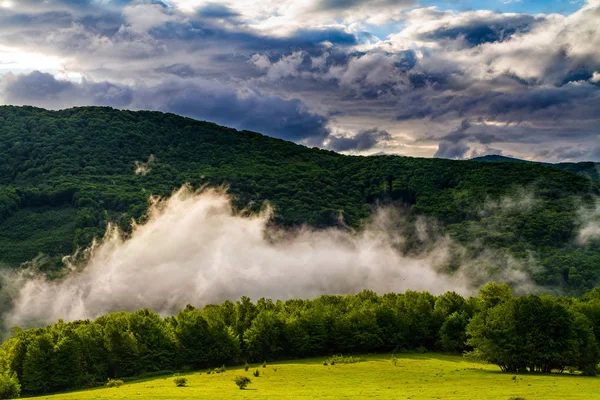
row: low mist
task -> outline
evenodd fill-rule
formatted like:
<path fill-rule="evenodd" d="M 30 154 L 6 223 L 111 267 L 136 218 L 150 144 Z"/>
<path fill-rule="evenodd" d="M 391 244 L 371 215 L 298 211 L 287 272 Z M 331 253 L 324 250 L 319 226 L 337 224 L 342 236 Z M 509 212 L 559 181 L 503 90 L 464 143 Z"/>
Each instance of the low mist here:
<path fill-rule="evenodd" d="M 69 320 L 92 318 L 113 311 L 138 309 L 146 306 L 163 315 L 172 314 L 190 304 L 197 306 L 248 296 L 254 299 L 265 297 L 284 300 L 293 297 L 312 298 L 322 294 L 351 294 L 368 288 L 380 293 L 413 290 L 426 290 L 436 294 L 452 290 L 467 296 L 488 280 L 500 280 L 510 282 L 529 292 L 535 288 L 523 266 L 508 256 L 484 250 L 476 259 L 463 259 L 449 272 L 448 263 L 461 255 L 460 247 L 444 236 L 430 239 L 426 222 L 419 219 L 415 227 L 419 240 L 428 240 L 427 251 L 407 256 L 400 250 L 405 239 L 395 228 L 404 221 L 393 209 L 380 210 L 363 230 L 354 232 L 339 228 L 317 231 L 307 228 L 289 232 L 269 227 L 270 211 L 248 217 L 235 211 L 227 194 L 223 190 L 207 189 L 195 193 L 185 186 L 168 199 L 152 201 L 148 221 L 142 225 L 134 225 L 132 234 L 126 240 L 116 227 L 109 227 L 105 239 L 86 250 L 83 264 L 70 264 L 70 271 L 63 279 L 50 281 L 41 276 L 33 277 L 20 276 L 11 278 L 12 286 L 2 289 L 12 293 L 13 306 L 4 316 L 5 326 L 40 326 L 60 319 Z"/>
<path fill-rule="evenodd" d="M 591 240 L 600 239 L 600 200 L 596 204 L 595 208 L 582 208 L 580 211 L 580 218 L 582 222 L 582 226 L 579 232 L 578 237 L 578 242 L 583 245 L 584 245 L 591 241 Z"/>

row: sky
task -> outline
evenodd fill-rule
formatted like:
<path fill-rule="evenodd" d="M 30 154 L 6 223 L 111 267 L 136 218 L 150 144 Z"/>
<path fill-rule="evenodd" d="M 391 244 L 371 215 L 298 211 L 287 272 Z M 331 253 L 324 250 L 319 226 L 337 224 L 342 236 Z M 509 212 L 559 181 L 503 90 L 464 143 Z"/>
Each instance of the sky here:
<path fill-rule="evenodd" d="M 53 109 L 92 105 L 164 111 L 348 154 L 382 154 L 459 159 L 496 154 L 541 161 L 600 161 L 600 0 L 112 0 L 0 0 L 0 104 L 29 105 Z"/>

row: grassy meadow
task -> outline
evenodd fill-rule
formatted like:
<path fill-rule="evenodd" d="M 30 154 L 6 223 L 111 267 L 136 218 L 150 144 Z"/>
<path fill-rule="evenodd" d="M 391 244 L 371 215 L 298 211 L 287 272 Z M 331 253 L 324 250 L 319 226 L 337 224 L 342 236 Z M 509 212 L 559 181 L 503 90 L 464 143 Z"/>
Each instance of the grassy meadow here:
<path fill-rule="evenodd" d="M 366 398 L 385 399 L 490 399 L 507 400 L 513 398 L 532 400 L 565 399 L 588 399 L 599 398 L 600 377 L 592 378 L 574 375 L 512 374 L 501 373 L 496 366 L 471 362 L 461 357 L 428 353 L 430 354 L 401 354 L 394 365 L 390 356 L 364 356 L 361 362 L 352 364 L 323 365 L 324 358 L 291 361 L 268 364 L 265 369 L 261 364 L 251 366 L 247 373 L 243 367 L 228 368 L 226 372 L 219 374 L 200 372 L 181 374 L 188 379 L 188 387 L 176 387 L 171 376 L 128 382 L 117 388 L 101 388 L 48 396 L 36 397 L 36 399 L 62 400 L 157 399 L 362 399 Z M 232 380 L 241 374 L 252 378 L 252 384 L 245 390 L 239 390 Z M 252 374 L 257 368 L 261 373 L 257 379 Z"/>

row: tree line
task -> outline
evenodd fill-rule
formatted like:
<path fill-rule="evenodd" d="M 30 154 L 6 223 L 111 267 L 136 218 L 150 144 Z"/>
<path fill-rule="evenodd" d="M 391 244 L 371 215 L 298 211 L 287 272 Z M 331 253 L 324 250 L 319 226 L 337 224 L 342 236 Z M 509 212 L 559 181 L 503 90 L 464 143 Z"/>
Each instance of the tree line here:
<path fill-rule="evenodd" d="M 10 336 L 0 347 L 0 388 L 5 385 L 19 386 L 23 394 L 43 394 L 101 384 L 110 378 L 132 377 L 178 370 L 210 368 L 247 362 L 353 353 L 418 351 L 439 351 L 459 353 L 498 365 L 505 372 L 561 372 L 567 369 L 577 369 L 588 375 L 595 375 L 600 356 L 598 345 L 600 338 L 600 288 L 594 289 L 581 299 L 535 295 L 515 297 L 507 285 L 491 283 L 481 289 L 477 297 L 465 298 L 453 292 L 435 296 L 427 292 L 388 293 L 380 296 L 370 290 L 354 295 L 325 295 L 312 300 L 293 299 L 285 301 L 259 300 L 255 303 L 245 296 L 236 302 L 227 301 L 219 305 L 208 305 L 201 309 L 189 305 L 176 315 L 163 318 L 150 310 L 111 313 L 90 321 L 59 322 L 42 328 L 24 330 L 14 327 Z"/>

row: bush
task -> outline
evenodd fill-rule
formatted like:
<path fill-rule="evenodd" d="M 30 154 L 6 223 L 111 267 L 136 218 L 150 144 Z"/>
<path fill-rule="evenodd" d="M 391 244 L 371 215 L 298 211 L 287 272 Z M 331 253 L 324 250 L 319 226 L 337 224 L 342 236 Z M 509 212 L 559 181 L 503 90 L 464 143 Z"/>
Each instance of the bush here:
<path fill-rule="evenodd" d="M 20 395 L 21 388 L 17 378 L 13 375 L 9 376 L 10 375 L 0 374 L 0 399 L 11 399 L 18 398 Z"/>
<path fill-rule="evenodd" d="M 246 362 L 244 366 L 244 370 L 247 372 L 249 369 L 249 364 Z"/>
<path fill-rule="evenodd" d="M 214 369 L 213 372 L 218 374 L 221 373 L 225 372 L 226 370 L 225 366 L 223 364 L 221 367 L 217 368 Z"/>
<path fill-rule="evenodd" d="M 177 387 L 186 387 L 187 385 L 187 378 L 183 377 L 175 377 L 174 382 Z"/>
<path fill-rule="evenodd" d="M 262 367 L 265 368 L 266 368 L 267 364 L 266 359 L 263 363 Z"/>
<path fill-rule="evenodd" d="M 124 383 L 124 381 L 119 379 L 113 379 L 109 378 L 107 381 L 106 386 L 109 387 L 119 387 L 123 385 Z"/>
<path fill-rule="evenodd" d="M 254 371 L 253 374 L 254 377 L 258 377 L 260 376 L 260 372 L 258 369 Z"/>
<path fill-rule="evenodd" d="M 235 383 L 239 388 L 241 390 L 245 389 L 251 382 L 251 379 L 247 377 L 243 376 L 237 376 L 234 380 Z"/>
<path fill-rule="evenodd" d="M 339 355 L 335 355 L 330 358 L 330 359 L 325 362 L 327 362 L 332 365 L 335 365 L 335 363 L 345 364 L 349 364 L 361 362 L 363 360 L 362 359 L 358 357 L 348 356 Z"/>

